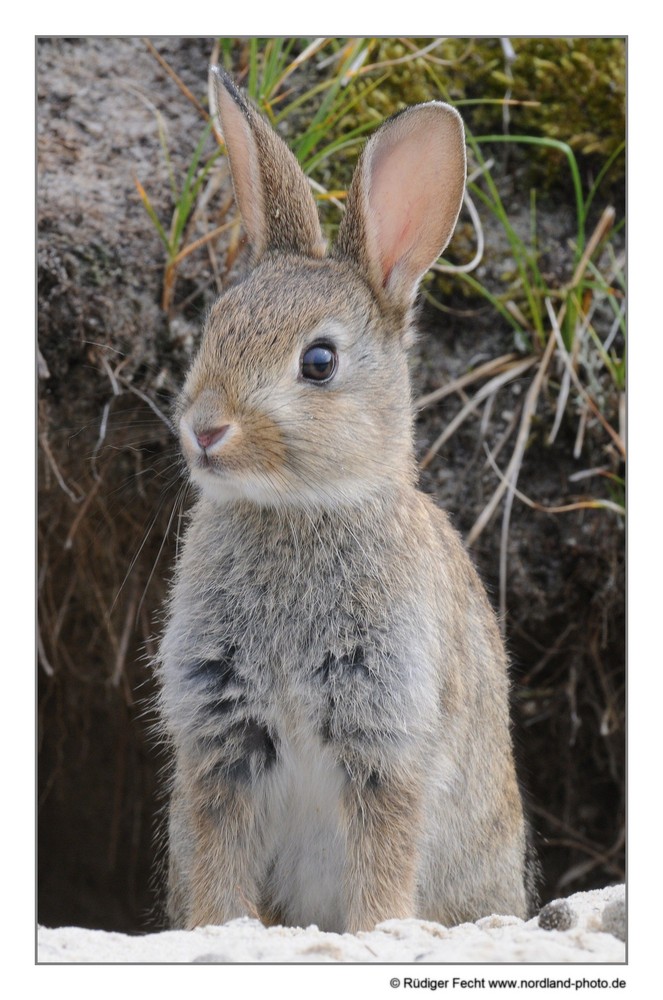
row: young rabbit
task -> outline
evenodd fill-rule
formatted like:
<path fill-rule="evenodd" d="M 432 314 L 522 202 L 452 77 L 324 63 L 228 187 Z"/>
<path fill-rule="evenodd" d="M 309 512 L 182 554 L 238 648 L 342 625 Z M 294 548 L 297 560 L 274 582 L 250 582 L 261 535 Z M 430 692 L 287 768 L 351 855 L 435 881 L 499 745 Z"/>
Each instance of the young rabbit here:
<path fill-rule="evenodd" d="M 524 822 L 509 733 L 507 663 L 496 622 L 481 584 L 447 516 L 417 489 L 406 351 L 418 282 L 449 241 L 461 206 L 465 179 L 464 131 L 458 112 L 439 101 L 409 108 L 384 123 L 368 142 L 359 161 L 334 249 L 327 256 L 314 199 L 294 156 L 222 72 L 216 70 L 217 108 L 239 206 L 255 256 L 255 268 L 215 303 L 177 405 L 181 446 L 198 493 L 179 558 L 159 660 L 162 720 L 176 751 L 169 828 L 169 915 L 174 926 L 191 928 L 251 914 L 268 924 L 309 925 L 336 932 L 358 932 L 389 918 L 417 917 L 453 924 L 496 912 L 524 917 L 528 911 Z"/>

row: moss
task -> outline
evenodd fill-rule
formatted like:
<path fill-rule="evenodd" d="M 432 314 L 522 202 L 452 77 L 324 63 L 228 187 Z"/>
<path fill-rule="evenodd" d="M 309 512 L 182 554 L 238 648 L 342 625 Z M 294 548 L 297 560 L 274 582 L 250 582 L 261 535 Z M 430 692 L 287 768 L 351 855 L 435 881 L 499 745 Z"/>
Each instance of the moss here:
<path fill-rule="evenodd" d="M 515 40 L 516 59 L 513 64 L 513 97 L 520 100 L 535 99 L 541 103 L 538 108 L 521 107 L 514 115 L 514 124 L 530 134 L 539 134 L 565 141 L 578 153 L 585 156 L 596 154 L 607 157 L 615 150 L 625 136 L 625 40 L 620 38 L 590 38 L 568 39 L 543 39 Z"/>
<path fill-rule="evenodd" d="M 425 55 L 394 64 L 413 52 L 403 40 L 392 38 L 372 40 L 367 62 L 379 67 L 361 79 L 367 81 L 379 73 L 387 74 L 381 85 L 359 99 L 349 115 L 345 116 L 337 128 L 348 131 L 369 117 L 388 116 L 411 104 L 434 99 L 448 99 L 455 103 L 478 101 L 462 107 L 464 118 L 475 135 L 503 131 L 503 106 L 500 102 L 506 97 L 523 103 L 509 106 L 509 132 L 546 137 L 568 142 L 588 172 L 597 170 L 625 138 L 626 43 L 624 38 L 553 38 L 517 38 L 510 40 L 516 58 L 507 62 L 499 39 L 449 38 Z M 553 187 L 561 177 L 566 182 L 566 164 L 563 157 L 553 155 L 550 150 L 529 148 L 526 155 L 537 171 L 537 179 Z M 611 183 L 622 183 L 624 160 L 613 165 L 610 177 Z M 416 49 L 424 49 L 433 39 L 408 39 Z"/>

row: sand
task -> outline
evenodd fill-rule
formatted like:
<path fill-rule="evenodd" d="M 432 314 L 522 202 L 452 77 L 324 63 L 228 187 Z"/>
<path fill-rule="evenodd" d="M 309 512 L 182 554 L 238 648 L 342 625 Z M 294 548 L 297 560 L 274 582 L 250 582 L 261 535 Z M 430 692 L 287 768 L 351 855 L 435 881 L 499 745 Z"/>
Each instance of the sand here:
<path fill-rule="evenodd" d="M 576 894 L 548 905 L 538 917 L 525 921 L 514 917 L 494 915 L 469 924 L 448 928 L 436 923 L 414 919 L 385 921 L 372 931 L 353 935 L 320 932 L 315 926 L 306 928 L 264 927 L 259 921 L 245 917 L 220 926 L 210 926 L 190 931 L 171 931 L 135 936 L 71 927 L 53 929 L 38 928 L 38 963 L 504 963 L 625 963 L 625 894 L 623 885 Z"/>

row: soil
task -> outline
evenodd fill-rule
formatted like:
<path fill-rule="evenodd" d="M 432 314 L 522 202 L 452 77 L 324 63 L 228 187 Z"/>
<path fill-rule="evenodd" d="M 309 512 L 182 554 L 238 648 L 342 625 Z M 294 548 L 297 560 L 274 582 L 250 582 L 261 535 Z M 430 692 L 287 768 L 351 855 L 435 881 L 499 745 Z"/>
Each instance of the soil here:
<path fill-rule="evenodd" d="M 195 347 L 203 313 L 243 257 L 229 253 L 228 234 L 186 258 L 167 312 L 162 307 L 165 250 L 139 199 L 135 178 L 145 187 L 160 219 L 170 218 L 169 165 L 159 136 L 159 113 L 175 175 L 185 173 L 205 123 L 142 39 L 126 38 L 39 39 L 38 48 L 39 524 L 39 922 L 51 926 L 74 925 L 133 933 L 160 926 L 156 838 L 163 810 L 160 775 L 166 761 L 150 731 L 152 683 L 149 666 L 176 544 L 176 528 L 187 499 L 178 447 L 168 425 L 169 404 Z M 507 547 L 506 633 L 513 664 L 514 732 L 543 870 L 542 900 L 624 880 L 624 535 L 621 517 L 603 509 L 547 514 L 514 501 Z M 483 447 L 494 446 L 520 412 L 526 387 L 523 379 L 498 392 L 489 414 L 482 410 L 465 422 L 422 474 L 422 487 L 434 494 L 466 535 L 498 484 Z M 514 349 L 513 334 L 497 314 L 444 281 L 446 313 L 424 305 L 412 365 L 416 396 L 430 391 L 479 364 Z M 616 463 L 600 426 L 589 421 L 581 455 L 573 458 L 578 416 L 571 406 L 553 447 L 547 444 L 555 403 L 553 381 L 539 404 L 517 487 L 544 506 L 568 503 L 585 489 L 568 481 L 575 471 Z M 151 43 L 203 102 L 212 39 L 151 39 Z M 187 237 L 187 243 L 233 218 L 226 170 L 221 159 Z M 471 550 L 492 598 L 498 603 L 501 508 Z M 423 454 L 463 403 L 456 392 L 421 412 L 417 424 L 417 453 Z M 558 206 L 539 206 L 539 220 L 551 259 L 567 241 L 573 222 Z M 499 231 L 486 220 L 487 269 L 502 267 Z M 518 199 L 518 163 L 503 180 L 512 185 L 514 217 L 528 212 Z M 593 495 L 609 496 L 603 480 L 592 480 Z M 430 278 L 426 286 L 440 298 L 440 286 Z"/>

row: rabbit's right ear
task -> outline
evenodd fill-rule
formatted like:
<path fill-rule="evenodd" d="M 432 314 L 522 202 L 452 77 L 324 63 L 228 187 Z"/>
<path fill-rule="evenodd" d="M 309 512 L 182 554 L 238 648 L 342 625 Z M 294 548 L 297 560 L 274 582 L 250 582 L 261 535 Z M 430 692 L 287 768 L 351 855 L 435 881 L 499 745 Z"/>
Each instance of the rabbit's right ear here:
<path fill-rule="evenodd" d="M 221 68 L 214 66 L 209 69 L 215 84 L 216 109 L 221 135 L 228 153 L 236 198 L 256 259 L 269 250 L 300 253 L 315 257 L 323 257 L 325 244 L 320 225 L 316 205 L 309 185 L 293 153 L 243 96 L 231 79 Z"/>

